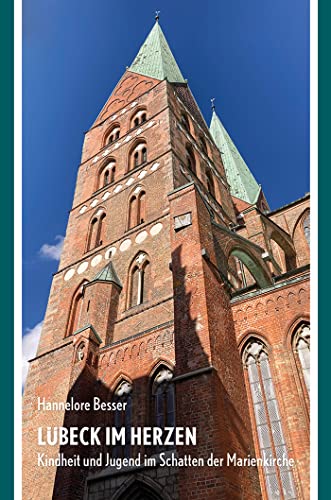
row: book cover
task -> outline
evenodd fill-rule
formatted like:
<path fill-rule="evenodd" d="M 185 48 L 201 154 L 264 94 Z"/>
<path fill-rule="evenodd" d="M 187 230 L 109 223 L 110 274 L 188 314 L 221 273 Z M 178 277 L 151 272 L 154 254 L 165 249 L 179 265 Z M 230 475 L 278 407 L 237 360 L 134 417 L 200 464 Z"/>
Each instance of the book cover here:
<path fill-rule="evenodd" d="M 23 318 L 22 499 L 148 500 L 225 499 L 310 499 L 310 225 L 309 164 L 309 49 L 308 2 L 299 8 L 283 2 L 275 6 L 239 2 L 238 8 L 211 0 L 204 6 L 170 2 L 163 13 L 138 4 L 116 5 L 102 1 L 93 6 L 84 0 L 78 4 L 26 2 L 23 14 Z"/>

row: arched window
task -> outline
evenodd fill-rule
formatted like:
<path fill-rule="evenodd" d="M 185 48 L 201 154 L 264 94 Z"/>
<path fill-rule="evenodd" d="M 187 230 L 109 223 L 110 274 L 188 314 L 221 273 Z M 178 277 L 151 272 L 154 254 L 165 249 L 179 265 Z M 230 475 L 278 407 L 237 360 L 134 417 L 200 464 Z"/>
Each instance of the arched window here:
<path fill-rule="evenodd" d="M 293 345 L 294 353 L 296 360 L 297 364 L 301 367 L 303 378 L 308 393 L 309 395 L 310 389 L 310 324 L 302 324 L 297 330 L 294 335 L 293 340 Z"/>
<path fill-rule="evenodd" d="M 76 291 L 73 296 L 70 309 L 68 324 L 67 332 L 66 336 L 70 336 L 76 331 L 77 331 L 79 327 L 82 309 L 83 305 L 84 289 L 84 282 Z"/>
<path fill-rule="evenodd" d="M 309 246 L 310 246 L 310 211 L 309 211 L 304 215 L 303 219 L 302 224 L 305 237 Z"/>
<path fill-rule="evenodd" d="M 99 180 L 98 189 L 113 183 L 115 180 L 116 166 L 116 162 L 113 160 L 111 160 L 108 162 L 101 168 L 99 176 Z"/>
<path fill-rule="evenodd" d="M 105 222 L 106 214 L 104 213 L 102 213 L 99 219 L 98 230 L 96 242 L 96 246 L 100 246 L 103 244 L 104 240 L 104 234 Z"/>
<path fill-rule="evenodd" d="M 215 198 L 215 189 L 213 176 L 210 168 L 208 167 L 206 168 L 206 172 L 207 188 L 209 193 Z"/>
<path fill-rule="evenodd" d="M 146 218 L 146 195 L 145 191 L 141 191 L 139 194 L 138 199 L 138 224 L 141 224 L 145 222 Z"/>
<path fill-rule="evenodd" d="M 154 377 L 152 388 L 153 404 L 154 410 L 153 408 L 154 426 L 163 428 L 167 426 L 174 427 L 175 425 L 175 391 L 173 381 L 172 383 L 173 375 L 171 370 L 165 366 L 161 366 Z"/>
<path fill-rule="evenodd" d="M 140 109 L 135 113 L 131 119 L 131 128 L 135 128 L 147 121 L 147 113 L 145 109 Z"/>
<path fill-rule="evenodd" d="M 98 218 L 96 217 L 94 217 L 91 222 L 90 225 L 88 241 L 87 250 L 88 251 L 96 247 L 96 240 L 98 225 Z"/>
<path fill-rule="evenodd" d="M 106 135 L 105 145 L 106 144 L 110 144 L 114 142 L 119 139 L 120 135 L 120 127 L 117 123 L 116 125 L 114 125 Z"/>
<path fill-rule="evenodd" d="M 131 434 L 132 416 L 132 384 L 126 380 L 122 380 L 118 385 L 114 393 L 113 402 L 118 403 L 122 403 L 122 409 L 116 409 L 114 416 L 114 425 L 116 429 L 125 428 L 125 439 L 126 443 L 125 446 L 120 445 L 120 444 L 113 447 L 113 457 L 129 457 L 131 448 L 130 443 Z"/>
<path fill-rule="evenodd" d="M 145 147 L 143 148 L 142 149 L 142 156 L 141 154 L 142 163 L 148 162 L 147 161 L 147 148 Z"/>
<path fill-rule="evenodd" d="M 129 307 L 134 307 L 143 303 L 147 301 L 149 297 L 148 296 L 151 289 L 150 263 L 146 254 L 141 252 L 136 258 L 133 263 L 130 273 L 129 294 Z"/>
<path fill-rule="evenodd" d="M 191 145 L 187 145 L 186 150 L 186 162 L 188 169 L 196 175 L 196 162 L 195 157 L 192 146 Z"/>
<path fill-rule="evenodd" d="M 136 194 L 135 194 L 130 198 L 129 203 L 128 229 L 135 227 L 140 224 L 144 223 L 146 219 L 146 195 L 145 191 L 141 190 Z"/>
<path fill-rule="evenodd" d="M 259 339 L 250 339 L 243 352 L 243 360 L 244 366 L 247 370 L 250 395 L 255 417 L 256 430 L 259 444 L 260 456 L 265 459 L 288 458 L 288 454 L 282 427 L 282 423 L 271 372 L 269 362 L 268 352 L 266 347 Z M 263 471 L 268 498 L 272 500 L 276 498 L 295 499 L 296 495 L 292 471 L 289 467 L 277 465 L 273 467 L 267 466 L 263 467 Z"/>
<path fill-rule="evenodd" d="M 131 197 L 129 203 L 129 210 L 128 225 L 128 229 L 130 229 L 136 226 L 137 224 L 137 219 L 138 205 L 137 198 L 135 195 Z"/>
<path fill-rule="evenodd" d="M 140 142 L 135 146 L 133 150 L 131 150 L 129 158 L 129 170 L 131 170 L 147 162 L 147 146 L 145 142 Z"/>
<path fill-rule="evenodd" d="M 89 251 L 103 244 L 104 240 L 105 221 L 106 215 L 105 213 L 101 208 L 92 219 L 90 225 L 88 237 L 87 242 L 87 247 L 86 251 Z"/>
<path fill-rule="evenodd" d="M 183 113 L 181 116 L 180 122 L 185 131 L 189 132 L 190 134 L 190 126 L 189 121 L 187 115 Z"/>

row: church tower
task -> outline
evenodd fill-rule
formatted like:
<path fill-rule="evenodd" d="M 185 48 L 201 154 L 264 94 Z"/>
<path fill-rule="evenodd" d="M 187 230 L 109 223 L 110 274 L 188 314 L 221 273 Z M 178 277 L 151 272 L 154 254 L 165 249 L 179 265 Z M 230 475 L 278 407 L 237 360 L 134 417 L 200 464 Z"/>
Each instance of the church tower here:
<path fill-rule="evenodd" d="M 207 457 L 274 455 L 279 452 L 275 440 L 267 450 L 259 440 L 248 378 L 253 372 L 252 359 L 268 360 L 268 353 L 260 336 L 254 341 L 248 336 L 249 316 L 239 304 L 275 290 L 275 276 L 279 290 L 282 286 L 282 275 L 287 274 L 286 286 L 290 287 L 307 276 L 307 248 L 300 266 L 292 236 L 281 227 L 286 219 L 283 212 L 274 214 L 274 222 L 267 214 L 269 208 L 262 192 L 215 113 L 209 129 L 167 43 L 158 19 L 130 67 L 126 71 L 85 136 L 72 208 L 70 212 L 59 270 L 54 276 L 38 351 L 31 363 L 24 394 L 23 427 L 23 499 L 169 499 L 244 499 L 273 498 L 272 492 L 283 490 L 277 498 L 308 498 L 297 485 L 307 466 L 306 452 L 300 452 L 305 426 L 301 430 L 299 445 L 288 446 L 282 441 L 283 451 L 299 460 L 296 471 L 277 467 L 267 471 L 260 467 L 208 466 Z M 174 427 L 197 427 L 197 445 L 176 446 L 60 446 L 38 445 L 37 427 L 126 427 Z M 75 457 L 155 457 L 155 466 L 117 467 L 104 465 L 38 466 L 38 452 L 50 458 Z M 76 403 L 92 402 L 97 397 L 106 402 L 123 403 L 124 410 L 113 411 L 61 409 L 51 411 L 41 402 Z M 206 462 L 198 467 L 160 466 L 162 452 L 169 458 L 202 457 Z M 309 305 L 303 292 L 300 304 L 291 304 L 301 329 L 309 325 L 300 311 Z M 297 399 L 291 402 L 294 411 L 308 394 L 303 389 Z M 258 318 L 266 323 L 261 298 Z M 298 219 L 300 210 L 297 203 L 293 209 Z"/>

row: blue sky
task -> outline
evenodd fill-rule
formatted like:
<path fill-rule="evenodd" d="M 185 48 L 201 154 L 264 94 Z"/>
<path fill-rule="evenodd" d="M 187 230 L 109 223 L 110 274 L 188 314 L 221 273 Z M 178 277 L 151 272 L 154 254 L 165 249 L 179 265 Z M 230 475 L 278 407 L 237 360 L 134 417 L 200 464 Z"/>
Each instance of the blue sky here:
<path fill-rule="evenodd" d="M 309 0 L 208 0 L 204 3 L 192 0 L 153 0 L 118 2 L 107 0 L 24 0 L 23 5 L 23 315 L 23 330 L 32 338 L 44 316 L 53 272 L 57 271 L 59 251 L 73 197 L 77 169 L 84 135 L 125 70 L 131 63 L 153 24 L 155 9 L 161 10 L 160 23 L 178 63 L 208 123 L 211 117 L 210 98 L 215 96 L 217 110 L 224 124 L 258 181 L 262 184 L 272 209 L 305 195 L 309 187 Z"/>

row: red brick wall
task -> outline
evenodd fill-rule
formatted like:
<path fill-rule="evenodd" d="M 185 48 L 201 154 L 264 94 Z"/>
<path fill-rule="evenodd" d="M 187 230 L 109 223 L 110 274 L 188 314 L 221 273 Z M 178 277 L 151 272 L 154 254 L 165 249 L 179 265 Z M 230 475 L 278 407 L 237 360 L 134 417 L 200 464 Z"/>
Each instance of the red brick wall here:
<path fill-rule="evenodd" d="M 299 498 L 309 499 L 309 414 L 298 368 L 295 363 L 291 342 L 295 326 L 302 320 L 309 320 L 310 303 L 309 298 L 309 282 L 307 276 L 302 276 L 302 281 L 287 284 L 283 283 L 279 288 L 263 293 L 257 294 L 251 298 L 242 297 L 232 301 L 232 307 L 237 341 L 240 351 L 250 336 L 255 336 L 263 340 L 268 348 L 269 358 L 279 406 L 282 418 L 283 429 L 290 456 L 294 458 L 296 464 L 294 471 Z M 255 447 L 258 451 L 258 442 L 256 432 L 254 432 Z M 254 417 L 252 405 L 250 412 L 252 422 L 254 422 Z"/>

